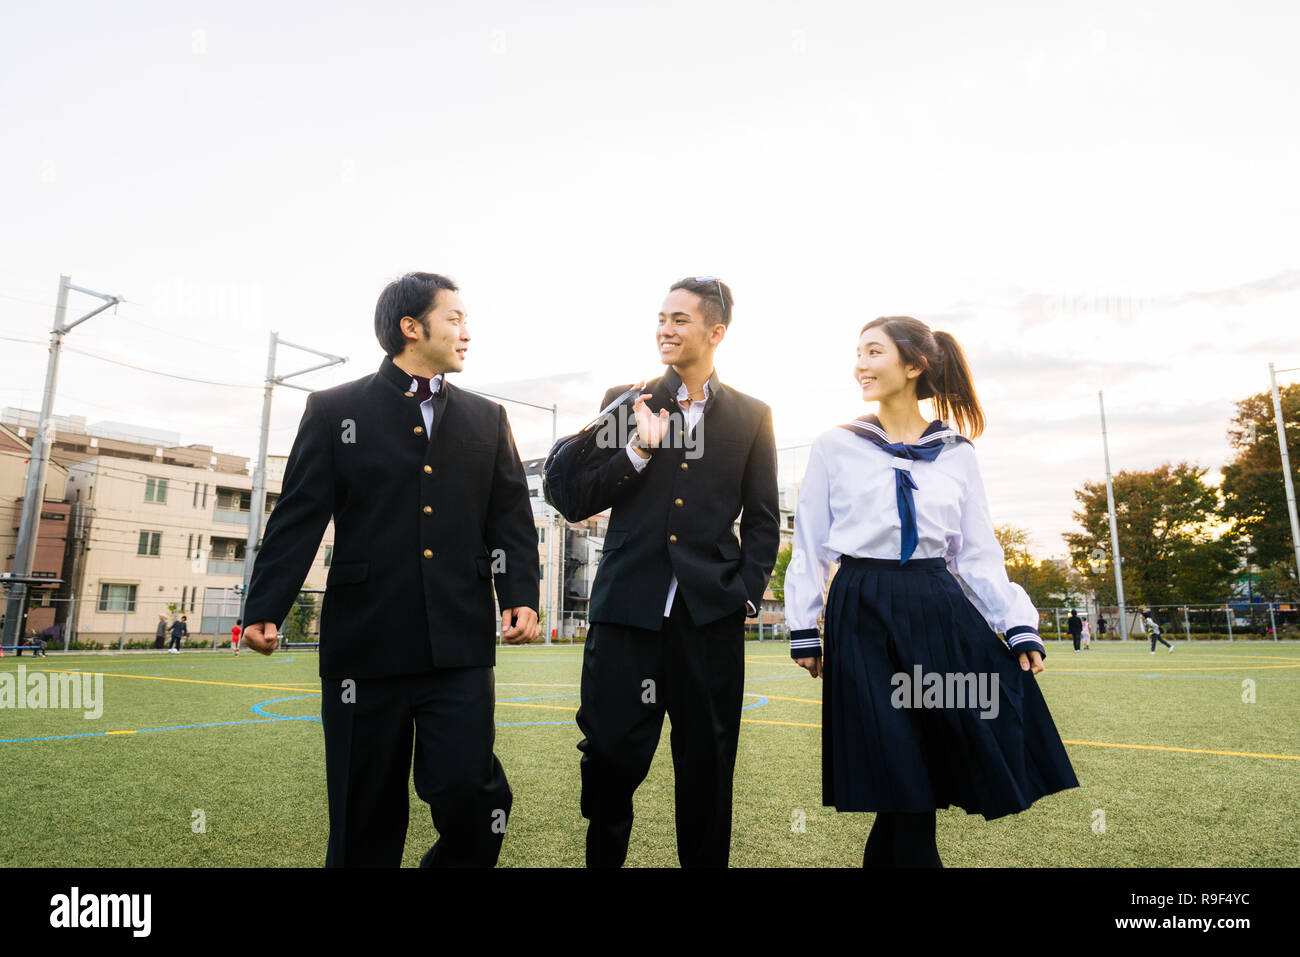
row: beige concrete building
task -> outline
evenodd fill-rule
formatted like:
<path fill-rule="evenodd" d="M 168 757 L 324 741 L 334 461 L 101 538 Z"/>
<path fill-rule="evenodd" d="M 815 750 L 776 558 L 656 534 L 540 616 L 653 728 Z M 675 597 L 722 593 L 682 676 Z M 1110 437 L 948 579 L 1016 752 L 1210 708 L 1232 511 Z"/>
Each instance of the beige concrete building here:
<path fill-rule="evenodd" d="M 235 587 L 241 583 L 252 492 L 252 476 L 176 465 L 140 464 L 100 455 L 69 467 L 66 493 L 73 507 L 75 535 L 71 550 L 70 586 L 75 600 L 71 629 L 83 640 L 117 643 L 124 634 L 127 640 L 152 638 L 160 616 L 186 615 L 190 635 L 212 635 L 220 643 L 227 642 L 240 605 Z M 333 527 L 330 523 L 303 589 L 323 589 L 333 544 Z M 268 481 L 266 515 L 273 509 L 279 494 L 280 481 Z"/>

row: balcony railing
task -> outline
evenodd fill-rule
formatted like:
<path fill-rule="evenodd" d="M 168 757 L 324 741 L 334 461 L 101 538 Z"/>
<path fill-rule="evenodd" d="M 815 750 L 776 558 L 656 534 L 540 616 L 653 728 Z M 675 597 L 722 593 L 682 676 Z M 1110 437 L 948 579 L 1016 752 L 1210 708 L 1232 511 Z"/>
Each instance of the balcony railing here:
<path fill-rule="evenodd" d="M 220 523 L 237 524 L 241 524 L 247 526 L 250 520 L 250 512 L 246 510 L 239 510 L 220 508 L 214 508 L 213 516 L 214 522 Z"/>

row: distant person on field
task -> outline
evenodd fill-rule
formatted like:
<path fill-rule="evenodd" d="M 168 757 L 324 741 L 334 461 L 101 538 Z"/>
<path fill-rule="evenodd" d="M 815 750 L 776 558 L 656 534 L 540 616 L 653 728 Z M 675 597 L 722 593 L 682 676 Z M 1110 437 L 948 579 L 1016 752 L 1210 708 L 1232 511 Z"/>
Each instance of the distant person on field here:
<path fill-rule="evenodd" d="M 1162 638 L 1159 626 L 1151 614 L 1144 613 L 1143 618 L 1143 624 L 1146 630 L 1151 635 L 1151 654 L 1155 654 L 1155 646 L 1157 641 L 1166 646 L 1171 653 L 1174 649 L 1174 646 Z"/>
<path fill-rule="evenodd" d="M 242 632 L 242 619 L 238 619 L 232 629 L 232 636 L 231 645 L 235 655 L 238 656 L 239 650 L 240 637 Z"/>
<path fill-rule="evenodd" d="M 189 634 L 186 622 L 186 617 L 183 615 L 171 625 L 171 634 L 170 653 L 179 653 L 181 640 L 184 637 L 188 637 Z"/>
<path fill-rule="evenodd" d="M 1083 625 L 1081 620 L 1077 613 L 1077 610 L 1072 609 L 1067 624 L 1067 629 L 1071 636 L 1075 653 L 1080 652 L 1080 644 Z"/>
<path fill-rule="evenodd" d="M 1099 638 L 1103 638 L 1106 631 L 1106 619 L 1100 616 L 1098 621 L 1097 636 Z"/>
<path fill-rule="evenodd" d="M 168 627 L 165 615 L 160 615 L 158 624 L 156 628 L 155 645 L 155 649 L 163 649 L 167 641 L 167 635 Z"/>
<path fill-rule="evenodd" d="M 1091 632 L 1087 621 L 1082 621 L 1080 640 L 1083 650 L 1088 650 L 1091 640 Z"/>

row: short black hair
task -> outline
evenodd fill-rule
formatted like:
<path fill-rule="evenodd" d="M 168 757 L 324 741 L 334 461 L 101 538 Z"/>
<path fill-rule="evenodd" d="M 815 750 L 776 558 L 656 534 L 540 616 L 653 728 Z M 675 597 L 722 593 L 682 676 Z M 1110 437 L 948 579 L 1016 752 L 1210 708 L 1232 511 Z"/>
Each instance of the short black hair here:
<path fill-rule="evenodd" d="M 720 323 L 729 328 L 734 300 L 731 291 L 727 285 L 714 277 L 696 277 L 679 280 L 670 287 L 670 291 L 684 289 L 697 295 L 701 300 L 706 317 L 715 324 Z"/>
<path fill-rule="evenodd" d="M 459 287 L 450 279 L 438 274 L 422 272 L 411 272 L 388 284 L 379 296 L 375 312 L 375 334 L 387 355 L 393 357 L 400 355 L 406 347 L 406 340 L 400 328 L 400 320 L 409 315 L 424 324 L 424 320 L 435 304 L 438 290 L 443 289 L 456 292 Z"/>

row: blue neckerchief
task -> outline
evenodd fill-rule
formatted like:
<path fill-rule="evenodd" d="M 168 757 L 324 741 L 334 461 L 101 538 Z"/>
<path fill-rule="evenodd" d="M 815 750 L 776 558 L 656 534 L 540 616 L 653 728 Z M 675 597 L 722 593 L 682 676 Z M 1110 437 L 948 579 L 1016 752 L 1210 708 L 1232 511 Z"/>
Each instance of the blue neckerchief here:
<path fill-rule="evenodd" d="M 919 540 L 913 492 L 917 487 L 911 475 L 911 462 L 916 461 L 934 461 L 945 448 L 954 442 L 969 440 L 952 430 L 940 420 L 934 421 L 925 431 L 917 444 L 891 443 L 875 415 L 866 415 L 840 426 L 865 438 L 896 458 L 894 465 L 897 507 L 901 525 L 901 546 L 900 565 L 906 563 L 914 552 Z"/>

